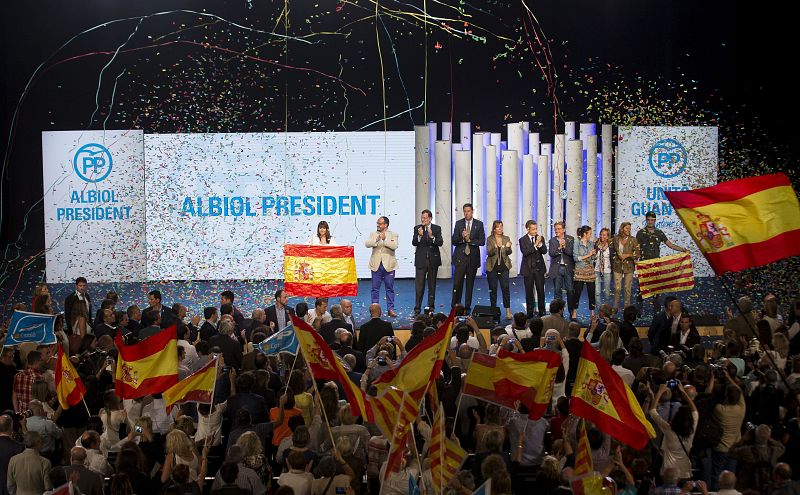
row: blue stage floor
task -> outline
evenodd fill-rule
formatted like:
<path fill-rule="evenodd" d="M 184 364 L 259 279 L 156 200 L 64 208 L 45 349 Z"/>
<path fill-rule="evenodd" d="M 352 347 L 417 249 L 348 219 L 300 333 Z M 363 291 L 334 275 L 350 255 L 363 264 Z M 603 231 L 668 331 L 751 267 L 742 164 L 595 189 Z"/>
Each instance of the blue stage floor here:
<path fill-rule="evenodd" d="M 254 308 L 273 304 L 273 295 L 280 281 L 269 280 L 265 281 L 174 281 L 143 283 L 90 283 L 89 289 L 91 297 L 96 309 L 107 291 L 114 290 L 120 294 L 120 310 L 137 303 L 141 308 L 147 307 L 147 292 L 156 289 L 161 290 L 165 304 L 182 303 L 189 309 L 189 315 L 200 313 L 205 306 L 219 306 L 219 294 L 224 290 L 231 290 L 235 293 L 237 306 L 247 318 Z M 717 320 L 724 315 L 725 307 L 731 305 L 730 301 L 717 278 L 697 278 L 695 289 L 674 294 L 684 302 L 691 313 Z M 410 328 L 415 297 L 414 279 L 399 279 L 395 283 L 397 318 L 391 319 L 396 328 Z M 357 321 L 367 320 L 371 284 L 369 280 L 360 280 L 359 285 L 359 296 L 351 297 Z M 24 276 L 10 298 L 10 304 L 22 302 L 30 307 L 33 288 L 40 277 L 30 273 Z M 452 287 L 451 279 L 440 279 L 437 284 L 436 311 L 448 312 Z M 511 278 L 511 312 L 524 311 L 524 287 L 522 277 Z M 73 290 L 73 284 L 49 284 L 56 310 L 61 311 L 65 297 Z M 472 305 L 488 305 L 489 292 L 486 277 L 476 279 Z M 645 300 L 637 326 L 648 326 L 653 316 L 653 307 L 649 300 Z M 587 297 L 584 290 L 578 314 L 579 321 L 587 324 L 589 315 Z M 2 290 L 4 302 L 9 298 L 9 291 L 14 288 L 7 285 Z M 546 283 L 547 302 L 552 299 L 552 284 Z M 290 298 L 291 306 L 304 298 Z M 381 291 L 381 303 L 385 310 L 384 292 Z M 313 305 L 313 299 L 306 299 L 309 305 Z M 636 281 L 634 281 L 634 295 L 636 292 Z M 339 299 L 333 298 L 331 304 Z"/>

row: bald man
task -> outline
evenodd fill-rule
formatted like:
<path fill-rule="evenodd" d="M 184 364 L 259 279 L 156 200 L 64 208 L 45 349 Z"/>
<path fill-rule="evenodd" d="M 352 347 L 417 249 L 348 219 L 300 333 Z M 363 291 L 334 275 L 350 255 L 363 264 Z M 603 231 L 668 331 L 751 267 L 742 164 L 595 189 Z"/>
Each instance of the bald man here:
<path fill-rule="evenodd" d="M 103 477 L 95 471 L 86 467 L 87 459 L 87 451 L 83 447 L 77 446 L 70 449 L 70 456 L 71 464 L 64 468 L 69 478 L 73 472 L 77 472 L 79 476 L 77 483 L 81 493 L 85 495 L 103 495 Z"/>
<path fill-rule="evenodd" d="M 735 489 L 736 483 L 736 474 L 730 471 L 726 470 L 720 474 L 719 479 L 719 486 L 718 495 L 743 495 L 739 491 Z"/>
<path fill-rule="evenodd" d="M 380 304 L 374 303 L 369 306 L 370 316 L 370 320 L 361 326 L 359 338 L 359 344 L 360 350 L 364 353 L 375 345 L 383 336 L 394 336 L 394 332 L 391 323 L 381 319 L 382 311 Z"/>

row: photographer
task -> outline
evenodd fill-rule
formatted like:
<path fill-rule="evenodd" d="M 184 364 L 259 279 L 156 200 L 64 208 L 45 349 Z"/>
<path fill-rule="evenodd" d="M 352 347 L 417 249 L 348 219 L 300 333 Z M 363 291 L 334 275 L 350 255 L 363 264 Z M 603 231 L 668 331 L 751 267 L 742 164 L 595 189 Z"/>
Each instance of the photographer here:
<path fill-rule="evenodd" d="M 679 478 L 688 479 L 692 477 L 692 467 L 689 455 L 691 449 L 699 418 L 698 412 L 692 399 L 688 396 L 681 383 L 676 380 L 671 380 L 666 384 L 661 384 L 652 401 L 649 414 L 655 424 L 663 434 L 661 445 L 663 456 L 663 462 L 661 470 L 662 476 L 666 469 L 673 468 L 677 470 Z M 654 406 L 659 403 L 662 395 L 669 389 L 679 392 L 687 405 L 681 405 L 670 423 L 664 420 Z M 652 396 L 652 389 L 648 388 L 649 392 Z"/>
<path fill-rule="evenodd" d="M 405 357 L 406 353 L 405 348 L 400 340 L 393 336 L 383 336 L 372 348 L 367 351 L 366 359 L 369 363 L 365 375 L 371 383 L 385 372 L 393 368 Z M 399 347 L 400 353 L 399 358 L 393 359 L 396 354 L 395 346 Z"/>
<path fill-rule="evenodd" d="M 750 487 L 761 487 L 762 492 L 772 492 L 772 468 L 785 451 L 785 447 L 782 443 L 771 438 L 772 430 L 766 423 L 756 426 L 752 423 L 746 423 L 747 432 L 743 436 L 739 444 L 730 450 L 730 456 L 737 460 L 737 470 L 738 486 L 743 489 Z"/>

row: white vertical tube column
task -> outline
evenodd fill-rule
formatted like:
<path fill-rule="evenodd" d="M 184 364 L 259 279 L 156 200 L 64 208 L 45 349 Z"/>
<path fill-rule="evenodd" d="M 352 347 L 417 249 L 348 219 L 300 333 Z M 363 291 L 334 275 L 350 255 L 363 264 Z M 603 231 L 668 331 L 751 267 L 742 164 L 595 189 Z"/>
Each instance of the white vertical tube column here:
<path fill-rule="evenodd" d="M 424 209 L 429 209 L 431 205 L 431 193 L 430 174 L 431 170 L 430 161 L 430 149 L 429 130 L 427 126 L 415 126 L 415 214 L 418 215 Z"/>
<path fill-rule="evenodd" d="M 550 172 L 549 168 L 550 154 L 540 154 L 538 158 L 536 166 L 538 195 L 539 199 L 536 206 L 536 219 L 538 226 L 538 231 L 541 235 L 545 235 L 549 231 L 550 221 L 548 214 L 548 203 L 547 199 L 549 196 L 549 180 Z"/>
<path fill-rule="evenodd" d="M 586 212 L 587 218 L 584 220 L 586 224 L 592 227 L 595 235 L 599 234 L 597 215 L 597 136 L 593 134 L 586 136 L 586 197 L 587 205 Z"/>
<path fill-rule="evenodd" d="M 443 231 L 443 245 L 440 250 L 442 264 L 438 272 L 438 278 L 450 278 L 452 274 L 451 257 L 451 238 L 452 228 L 451 205 L 451 142 L 446 140 L 438 140 L 435 144 L 434 153 L 436 168 L 436 185 L 435 208 L 434 214 L 436 223 L 440 225 Z"/>
<path fill-rule="evenodd" d="M 612 226 L 612 181 L 613 159 L 612 125 L 608 124 L 602 124 L 602 170 L 601 174 L 602 182 L 602 194 L 601 198 L 602 206 L 602 225 L 611 229 L 612 233 L 616 231 L 616 226 Z"/>
<path fill-rule="evenodd" d="M 471 155 L 471 152 L 467 150 L 458 150 L 454 152 L 455 174 L 455 203 L 453 206 L 453 218 L 459 218 L 462 206 L 466 203 L 472 203 Z"/>
<path fill-rule="evenodd" d="M 527 149 L 526 153 L 531 155 L 534 166 L 535 168 L 540 152 L 540 137 L 539 133 L 528 133 L 527 140 Z M 534 181 L 532 185 L 533 191 L 533 198 L 532 198 L 534 205 L 532 213 L 532 217 L 520 219 L 521 227 L 524 232 L 524 222 L 531 218 L 535 219 L 536 217 L 536 205 L 541 200 L 538 191 L 538 180 L 536 171 L 534 170 L 533 175 Z"/>
<path fill-rule="evenodd" d="M 442 125 L 442 133 L 441 140 L 446 141 L 452 141 L 452 123 L 450 122 L 443 122 Z"/>
<path fill-rule="evenodd" d="M 572 121 L 568 121 L 570 122 L 565 122 L 565 133 L 566 139 L 567 141 L 571 140 L 576 139 L 576 122 Z"/>
<path fill-rule="evenodd" d="M 507 124 L 508 142 L 508 150 L 517 152 L 518 163 L 517 166 L 517 178 L 521 177 L 520 169 L 521 169 L 525 146 L 527 143 L 527 134 L 524 129 L 524 123 L 521 122 Z M 529 187 L 526 183 L 517 181 L 518 192 L 517 197 L 524 197 L 524 189 Z M 517 216 L 518 222 L 520 217 L 520 207 L 525 205 L 517 203 L 516 206 L 518 212 Z M 503 194 L 506 194 L 504 189 Z M 516 226 L 518 230 L 519 225 Z"/>
<path fill-rule="evenodd" d="M 502 219 L 504 227 L 504 234 L 508 236 L 513 240 L 518 239 L 519 195 L 518 197 L 519 185 L 519 165 L 517 150 L 502 151 L 502 191 L 501 195 L 502 215 Z M 518 272 L 518 250 L 513 248 L 511 258 L 512 266 L 509 273 L 509 277 L 515 277 Z M 487 236 L 490 235 L 491 226 L 491 222 L 487 220 L 486 225 Z"/>
<path fill-rule="evenodd" d="M 535 214 L 533 196 L 534 198 L 534 155 L 527 154 L 523 156 L 522 179 L 522 212 L 518 226 L 520 230 L 529 219 L 533 219 Z"/>
<path fill-rule="evenodd" d="M 555 140 L 552 163 L 552 170 L 553 176 L 552 181 L 552 215 L 553 223 L 565 220 L 563 207 L 564 179 L 564 170 L 566 151 L 566 135 L 560 134 L 555 136 Z"/>
<path fill-rule="evenodd" d="M 483 137 L 486 133 L 474 133 L 471 141 L 472 173 L 473 177 L 472 182 L 472 202 L 474 207 L 475 215 L 481 218 L 484 216 L 485 203 L 484 199 L 485 189 L 485 151 L 483 143 Z"/>
<path fill-rule="evenodd" d="M 528 154 L 533 155 L 535 162 L 540 152 L 540 133 L 528 133 Z"/>
<path fill-rule="evenodd" d="M 431 176 L 430 192 L 431 190 L 430 203 L 432 209 L 435 204 L 436 177 L 435 164 L 435 154 L 434 150 L 438 129 L 436 122 L 430 122 L 427 124 L 429 135 L 429 147 L 430 149 L 429 156 Z"/>
<path fill-rule="evenodd" d="M 583 155 L 582 142 L 579 140 L 571 140 L 567 142 L 567 150 L 566 191 L 567 195 L 566 200 L 566 230 L 569 235 L 575 236 L 577 228 L 581 226 L 582 190 L 582 153 Z"/>
<path fill-rule="evenodd" d="M 460 141 L 462 146 L 461 149 L 464 150 L 471 150 L 471 141 L 472 137 L 471 132 L 471 122 L 460 122 Z"/>
<path fill-rule="evenodd" d="M 497 201 L 498 197 L 497 180 L 497 158 L 496 151 L 497 147 L 494 145 L 485 146 L 486 174 L 486 199 L 485 218 L 481 219 L 485 224 L 491 225 L 492 221 L 498 218 L 498 214 Z"/>

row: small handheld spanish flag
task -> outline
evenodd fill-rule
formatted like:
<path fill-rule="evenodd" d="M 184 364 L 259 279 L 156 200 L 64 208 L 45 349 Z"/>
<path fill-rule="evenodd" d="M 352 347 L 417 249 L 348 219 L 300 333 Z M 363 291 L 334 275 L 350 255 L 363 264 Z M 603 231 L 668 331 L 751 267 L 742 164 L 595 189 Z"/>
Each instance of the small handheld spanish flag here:
<path fill-rule="evenodd" d="M 85 388 L 79 376 L 59 342 L 58 347 L 58 356 L 55 374 L 55 384 L 58 401 L 62 409 L 66 409 L 79 403 L 83 398 L 86 392 Z"/>

